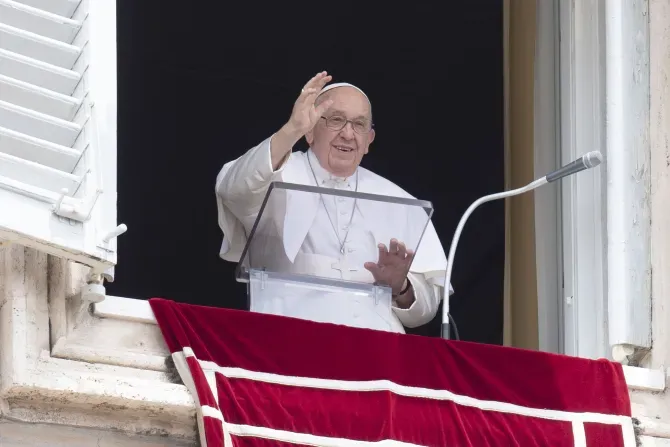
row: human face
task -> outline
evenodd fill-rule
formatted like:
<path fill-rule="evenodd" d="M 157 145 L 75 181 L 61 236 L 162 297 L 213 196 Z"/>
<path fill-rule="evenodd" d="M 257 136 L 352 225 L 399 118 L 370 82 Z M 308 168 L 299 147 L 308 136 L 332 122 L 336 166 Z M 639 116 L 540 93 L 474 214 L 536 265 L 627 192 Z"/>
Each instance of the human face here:
<path fill-rule="evenodd" d="M 368 98 L 355 88 L 345 86 L 333 89 L 323 94 L 319 99 L 319 102 L 330 98 L 333 102 L 330 108 L 324 113 L 323 117 L 328 118 L 337 116 L 350 121 L 340 130 L 333 130 L 326 125 L 326 119 L 320 119 L 313 129 L 306 134 L 307 141 L 322 167 L 334 175 L 341 177 L 351 176 L 359 165 L 364 155 L 368 153 L 369 147 L 375 136 L 374 129 L 367 133 L 357 133 L 352 122 L 362 122 L 362 120 L 371 121 L 371 108 Z"/>

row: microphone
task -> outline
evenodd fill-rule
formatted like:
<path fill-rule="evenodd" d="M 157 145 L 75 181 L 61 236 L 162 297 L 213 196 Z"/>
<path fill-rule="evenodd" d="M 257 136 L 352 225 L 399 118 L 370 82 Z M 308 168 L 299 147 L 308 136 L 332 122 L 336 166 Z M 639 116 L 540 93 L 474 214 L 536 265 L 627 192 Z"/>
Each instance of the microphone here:
<path fill-rule="evenodd" d="M 586 154 L 580 158 L 570 163 L 547 175 L 546 176 L 547 181 L 551 183 L 562 178 L 599 165 L 602 161 L 602 156 L 600 152 L 596 151 L 593 151 Z"/>
<path fill-rule="evenodd" d="M 450 317 L 449 310 L 449 291 L 454 259 L 457 246 L 463 228 L 468 218 L 477 207 L 484 203 L 499 199 L 506 198 L 522 194 L 535 189 L 545 184 L 557 181 L 563 178 L 597 166 L 602 162 L 603 158 L 599 151 L 593 151 L 588 153 L 568 164 L 540 178 L 523 187 L 511 190 L 493 194 L 482 197 L 473 202 L 464 214 L 459 222 L 452 240 L 448 256 L 446 276 L 443 298 L 442 327 L 441 334 L 443 339 L 450 339 L 450 334 L 449 321 Z"/>

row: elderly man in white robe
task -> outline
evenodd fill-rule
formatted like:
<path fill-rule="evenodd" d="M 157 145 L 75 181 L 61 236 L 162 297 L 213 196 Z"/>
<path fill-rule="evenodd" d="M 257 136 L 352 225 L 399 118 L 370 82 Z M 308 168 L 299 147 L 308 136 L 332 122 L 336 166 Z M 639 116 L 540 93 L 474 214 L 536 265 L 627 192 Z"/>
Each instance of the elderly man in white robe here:
<path fill-rule="evenodd" d="M 320 72 L 306 83 L 296 101 L 289 119 L 279 130 L 237 159 L 225 164 L 217 177 L 216 192 L 220 226 L 224 236 L 219 256 L 228 261 L 239 262 L 246 242 L 271 183 L 276 181 L 407 198 L 414 198 L 395 184 L 360 166 L 361 160 L 368 152 L 376 134 L 372 126 L 372 106 L 366 94 L 359 88 L 347 83 L 328 84 L 333 78 L 325 72 Z M 432 224 L 429 220 L 416 254 L 395 236 L 386 242 L 373 238 L 381 232 L 365 227 L 371 221 L 356 213 L 356 203 L 346 209 L 331 196 L 330 200 L 321 199 L 308 210 L 304 204 L 290 217 L 294 223 L 283 231 L 285 250 L 300 269 L 317 259 L 338 260 L 340 253 L 353 252 L 368 259 L 363 264 L 365 272 L 356 276 L 355 280 L 388 285 L 391 289 L 392 299 L 386 314 L 375 309 L 378 303 L 358 303 L 356 311 L 347 308 L 349 301 L 336 299 L 301 301 L 286 300 L 275 313 L 319 321 L 404 333 L 404 327 L 413 328 L 429 322 L 436 314 L 443 292 L 447 257 Z M 337 263 L 327 262 L 325 269 L 316 267 L 312 270 L 341 279 L 346 269 L 332 267 Z M 303 136 L 310 147 L 306 152 L 293 151 L 294 146 Z M 349 224 L 339 228 L 333 224 L 332 216 L 342 219 L 342 213 Z M 302 309 L 286 309 L 300 305 Z"/>

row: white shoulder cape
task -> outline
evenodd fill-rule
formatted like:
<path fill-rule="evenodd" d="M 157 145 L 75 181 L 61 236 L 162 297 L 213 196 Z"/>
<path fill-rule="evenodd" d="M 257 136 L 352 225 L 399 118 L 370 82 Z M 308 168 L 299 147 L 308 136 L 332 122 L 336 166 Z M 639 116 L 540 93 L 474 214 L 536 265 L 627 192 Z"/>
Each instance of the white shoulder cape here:
<path fill-rule="evenodd" d="M 366 201 L 359 208 L 370 225 L 377 240 L 388 245 L 390 238 L 394 237 L 400 240 L 410 237 L 416 237 L 417 225 L 422 228 L 425 221 L 425 212 L 421 208 L 399 205 L 386 206 L 382 204 Z M 304 241 L 317 213 L 319 202 L 319 195 L 287 192 L 286 197 L 286 211 L 284 223 L 284 246 L 288 259 L 294 259 Z M 427 280 L 437 285 L 444 286 L 447 259 L 442 245 L 431 221 L 428 221 L 410 271 L 423 274 Z M 221 258 L 233 262 L 239 262 L 247 240 L 247 231 L 244 224 L 238 219 L 224 202 L 221 196 L 217 194 L 217 204 L 220 226 L 223 233 L 223 238 L 220 254 Z M 269 181 L 275 181 L 314 186 L 314 181 L 307 163 L 306 152 L 294 152 L 289 157 L 284 166 L 272 175 Z M 359 192 L 412 199 L 416 199 L 394 183 L 360 166 L 359 179 Z M 245 181 L 246 175 L 252 177 L 260 171 L 246 166 L 235 166 L 237 181 Z M 234 163 L 240 163 L 245 156 L 225 165 L 219 174 L 217 181 L 217 190 L 222 180 L 229 172 Z M 269 138 L 251 151 L 269 152 Z M 408 217 L 398 211 L 408 210 L 412 216 Z M 397 219 L 404 220 L 410 224 L 395 223 Z M 249 164 L 249 160 L 243 160 L 244 164 Z"/>

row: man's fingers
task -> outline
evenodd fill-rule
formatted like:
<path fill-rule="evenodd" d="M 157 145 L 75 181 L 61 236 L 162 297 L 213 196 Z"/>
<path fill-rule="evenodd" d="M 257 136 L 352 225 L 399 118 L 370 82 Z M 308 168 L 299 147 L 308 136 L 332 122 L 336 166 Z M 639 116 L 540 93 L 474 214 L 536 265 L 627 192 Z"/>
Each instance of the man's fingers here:
<path fill-rule="evenodd" d="M 303 87 L 303 90 L 307 90 L 306 89 L 315 87 L 315 85 L 314 85 L 319 78 L 322 77 L 325 72 L 320 72 L 322 73 L 318 73 L 310 79 L 307 82 Z"/>
<path fill-rule="evenodd" d="M 377 245 L 379 250 L 378 264 L 384 264 L 388 255 L 388 251 L 385 245 L 381 243 Z"/>
<path fill-rule="evenodd" d="M 325 86 L 327 84 L 332 81 L 332 76 L 327 76 L 323 78 L 318 82 L 318 86 L 319 90 L 323 89 Z"/>
<path fill-rule="evenodd" d="M 404 259 L 406 255 L 407 251 L 405 244 L 401 242 L 398 242 L 397 245 L 397 255 L 402 259 Z"/>
<path fill-rule="evenodd" d="M 326 71 L 318 73 L 313 77 L 304 85 L 303 90 L 310 88 L 315 88 L 319 91 L 328 81 L 332 80 L 332 76 L 328 75 Z"/>
<path fill-rule="evenodd" d="M 329 99 L 329 100 L 324 101 L 318 105 L 315 109 L 315 112 L 318 117 L 321 117 L 332 105 L 334 101 Z"/>
<path fill-rule="evenodd" d="M 306 88 L 301 91 L 303 92 L 300 92 L 300 96 L 298 96 L 298 101 L 296 102 L 304 102 L 310 99 L 313 103 L 316 98 L 316 94 L 318 90 L 312 87 L 309 88 Z"/>
<path fill-rule="evenodd" d="M 398 241 L 395 239 L 391 239 L 390 242 L 389 249 L 389 253 L 392 254 L 396 254 L 398 250 Z"/>
<path fill-rule="evenodd" d="M 332 80 L 332 76 L 328 75 L 325 71 L 316 76 L 315 83 L 314 87 L 318 88 L 320 90 L 329 82 Z"/>
<path fill-rule="evenodd" d="M 389 252 L 386 246 L 382 243 L 381 242 L 378 246 L 380 258 L 383 256 L 386 256 Z"/>
<path fill-rule="evenodd" d="M 381 267 L 377 264 L 373 262 L 368 262 L 364 263 L 364 268 L 365 268 L 369 271 L 370 271 L 374 278 L 376 279 L 380 276 L 381 272 Z"/>
<path fill-rule="evenodd" d="M 413 250 L 409 249 L 406 251 L 407 257 L 406 255 L 405 261 L 408 266 L 411 265 L 415 255 L 415 253 Z"/>
<path fill-rule="evenodd" d="M 306 106 L 310 108 L 314 106 L 318 93 L 323 89 L 324 85 L 332 80 L 332 76 L 328 75 L 326 71 L 318 73 L 305 84 L 296 102 L 300 107 Z M 317 117 L 321 117 L 332 104 L 333 100 L 328 100 L 321 103 L 315 110 Z"/>

